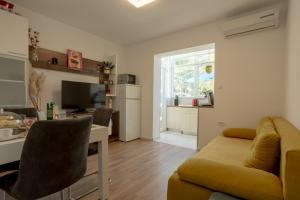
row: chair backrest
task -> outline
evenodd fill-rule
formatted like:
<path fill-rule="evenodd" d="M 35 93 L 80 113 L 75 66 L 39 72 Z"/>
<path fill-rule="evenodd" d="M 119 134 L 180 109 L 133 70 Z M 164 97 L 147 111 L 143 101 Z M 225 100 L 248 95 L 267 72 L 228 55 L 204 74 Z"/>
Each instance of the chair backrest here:
<path fill-rule="evenodd" d="M 110 118 L 111 120 L 113 110 L 108 108 L 97 108 L 94 113 L 93 116 L 93 124 L 98 124 L 96 125 L 104 126 L 108 127 L 109 126 Z"/>
<path fill-rule="evenodd" d="M 283 194 L 285 200 L 292 200 L 299 199 L 300 195 L 300 137 L 300 131 L 294 126 L 286 120 L 280 117 L 274 117 L 273 120 L 275 126 L 281 138 L 281 149 L 280 172 L 280 177 L 283 184 Z"/>
<path fill-rule="evenodd" d="M 92 118 L 83 118 L 78 119 L 55 121 L 41 121 L 34 123 L 29 132 L 24 144 L 20 162 L 18 179 L 12 191 L 14 195 L 20 199 L 36 199 L 60 191 L 74 183 L 84 176 L 86 169 L 87 158 L 89 139 L 92 122 Z"/>
<path fill-rule="evenodd" d="M 38 118 L 38 113 L 36 109 L 34 108 L 5 108 L 4 110 L 9 112 L 13 112 L 17 114 L 25 115 L 27 117 L 37 118 L 38 120 L 39 116 Z"/>

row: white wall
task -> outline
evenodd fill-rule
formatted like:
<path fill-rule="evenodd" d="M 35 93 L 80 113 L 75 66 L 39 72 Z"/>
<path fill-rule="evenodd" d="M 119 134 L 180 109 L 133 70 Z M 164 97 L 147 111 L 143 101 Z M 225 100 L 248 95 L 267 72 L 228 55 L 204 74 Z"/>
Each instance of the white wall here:
<path fill-rule="evenodd" d="M 103 39 L 99 37 L 62 23 L 39 14 L 17 5 L 16 10 L 24 16 L 28 18 L 29 20 L 30 27 L 40 32 L 40 47 L 60 52 L 66 52 L 67 49 L 72 49 L 80 51 L 83 53 L 83 57 L 100 61 L 103 61 L 107 56 L 118 55 L 118 69 L 120 72 L 124 72 L 125 62 L 123 47 L 112 42 Z M 84 75 L 80 75 L 69 73 L 47 70 L 37 70 L 44 72 L 46 76 L 46 81 L 42 97 L 43 107 L 45 110 L 46 102 L 53 101 L 60 105 L 60 96 L 61 80 L 67 80 L 88 82 L 95 83 L 99 81 L 97 77 L 93 77 Z"/>
<path fill-rule="evenodd" d="M 283 77 L 285 61 L 285 26 L 283 23 L 279 29 L 265 31 L 233 39 L 224 39 L 222 29 L 222 22 L 215 22 L 148 41 L 130 46 L 126 48 L 126 55 L 128 67 L 128 71 L 138 75 L 138 81 L 142 86 L 142 137 L 152 139 L 153 103 L 153 75 L 154 55 L 166 52 L 212 43 L 216 43 L 216 73 L 215 108 L 211 109 L 202 107 L 199 111 L 199 140 L 200 148 L 218 134 L 226 127 L 254 127 L 259 119 L 266 115 L 282 115 L 284 104 L 284 77 Z M 225 127 L 218 125 L 218 121 L 225 121 Z"/>
<path fill-rule="evenodd" d="M 299 128 L 300 128 L 300 91 L 299 93 L 300 79 L 299 77 L 300 73 L 300 21 L 299 23 L 300 15 L 300 0 L 290 0 L 289 3 L 288 28 L 287 26 L 288 31 L 287 50 L 288 48 L 287 55 L 287 63 L 286 92 L 287 90 L 286 99 L 286 118 Z"/>

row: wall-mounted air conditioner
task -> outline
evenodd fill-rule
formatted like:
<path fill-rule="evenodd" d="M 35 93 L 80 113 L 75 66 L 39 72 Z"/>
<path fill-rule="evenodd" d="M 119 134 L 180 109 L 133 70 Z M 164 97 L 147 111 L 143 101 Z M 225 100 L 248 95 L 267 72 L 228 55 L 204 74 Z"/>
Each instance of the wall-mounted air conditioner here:
<path fill-rule="evenodd" d="M 274 9 L 270 9 L 263 11 L 257 12 L 238 18 L 233 19 L 226 22 L 225 22 L 223 27 L 224 31 L 225 38 L 228 38 L 241 35 L 246 34 L 253 32 L 271 28 L 275 28 L 279 27 L 279 8 L 272 8 Z"/>

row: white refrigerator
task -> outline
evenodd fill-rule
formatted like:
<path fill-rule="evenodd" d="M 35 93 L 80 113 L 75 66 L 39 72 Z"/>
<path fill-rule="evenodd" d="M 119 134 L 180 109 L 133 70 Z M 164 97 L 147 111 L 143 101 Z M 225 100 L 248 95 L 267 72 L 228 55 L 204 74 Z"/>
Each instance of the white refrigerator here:
<path fill-rule="evenodd" d="M 120 128 L 119 139 L 124 142 L 126 142 L 134 140 L 140 138 L 141 116 L 141 86 L 137 85 L 121 84 L 123 85 L 117 85 L 117 91 L 116 104 L 115 102 L 116 109 L 120 111 Z"/>

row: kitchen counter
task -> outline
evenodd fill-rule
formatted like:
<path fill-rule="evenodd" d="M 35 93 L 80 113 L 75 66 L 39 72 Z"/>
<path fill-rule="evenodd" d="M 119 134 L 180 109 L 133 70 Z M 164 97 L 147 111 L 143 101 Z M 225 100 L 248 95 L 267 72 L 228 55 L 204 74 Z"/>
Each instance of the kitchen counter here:
<path fill-rule="evenodd" d="M 170 105 L 172 106 L 168 106 L 166 107 L 171 107 L 186 108 L 214 108 L 214 105 L 205 105 L 207 106 L 204 105 L 200 106 L 202 105 L 198 106 L 186 105 L 182 105 L 174 106 Z"/>

